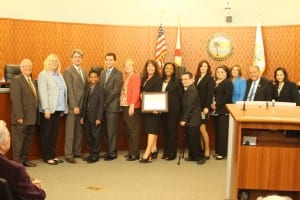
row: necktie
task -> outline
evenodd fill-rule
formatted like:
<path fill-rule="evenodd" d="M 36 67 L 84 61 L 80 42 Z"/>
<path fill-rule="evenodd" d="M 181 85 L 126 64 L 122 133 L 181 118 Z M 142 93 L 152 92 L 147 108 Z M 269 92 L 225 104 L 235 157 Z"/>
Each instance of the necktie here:
<path fill-rule="evenodd" d="M 256 81 L 253 81 L 252 87 L 249 93 L 248 100 L 249 101 L 253 101 L 255 88 L 256 86 Z"/>
<path fill-rule="evenodd" d="M 111 70 L 109 68 L 106 72 L 105 82 L 107 82 L 108 79 L 110 75 Z"/>
<path fill-rule="evenodd" d="M 33 83 L 30 77 L 29 78 L 28 76 L 27 81 L 35 97 L 36 101 L 36 107 L 37 105 L 37 93 Z"/>
<path fill-rule="evenodd" d="M 83 83 L 84 83 L 84 80 L 81 68 L 80 67 L 76 68 L 79 70 L 77 70 L 79 75 L 80 75 L 81 78 Z"/>

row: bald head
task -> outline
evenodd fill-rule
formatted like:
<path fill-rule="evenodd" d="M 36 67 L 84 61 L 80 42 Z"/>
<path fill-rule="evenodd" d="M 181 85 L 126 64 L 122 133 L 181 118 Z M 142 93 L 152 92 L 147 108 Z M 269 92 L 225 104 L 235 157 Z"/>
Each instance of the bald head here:
<path fill-rule="evenodd" d="M 8 130 L 6 126 L 6 123 L 2 120 L 0 120 L 0 154 L 4 154 L 3 155 L 9 150 L 10 146 L 10 135 Z"/>
<path fill-rule="evenodd" d="M 249 76 L 252 81 L 255 81 L 259 79 L 260 75 L 260 69 L 257 65 L 253 65 L 249 67 Z"/>

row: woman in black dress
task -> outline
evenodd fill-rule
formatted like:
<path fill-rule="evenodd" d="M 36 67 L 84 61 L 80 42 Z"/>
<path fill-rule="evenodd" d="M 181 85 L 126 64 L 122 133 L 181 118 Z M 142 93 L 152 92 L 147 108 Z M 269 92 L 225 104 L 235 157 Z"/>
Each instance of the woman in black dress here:
<path fill-rule="evenodd" d="M 215 71 L 215 85 L 213 102 L 210 107 L 214 110 L 214 114 L 213 118 L 215 133 L 215 159 L 220 160 L 224 159 L 227 155 L 228 132 L 229 118 L 229 114 L 227 110 L 225 105 L 232 103 L 232 98 L 233 86 L 232 82 L 228 79 L 229 75 L 229 71 L 226 65 L 222 65 L 217 67 Z"/>
<path fill-rule="evenodd" d="M 164 64 L 162 76 L 163 80 L 162 88 L 162 92 L 168 92 L 168 112 L 161 114 L 164 139 L 164 151 L 161 159 L 169 160 L 173 160 L 176 158 L 177 150 L 177 140 L 179 120 L 181 109 L 181 104 L 183 92 L 183 88 L 181 83 L 179 79 L 176 79 L 176 67 L 174 63 L 170 62 Z"/>
<path fill-rule="evenodd" d="M 160 113 L 156 111 L 153 111 L 153 113 L 143 113 L 143 118 L 144 132 L 148 134 L 147 141 L 147 146 L 145 152 L 143 156 L 140 160 L 141 163 L 148 163 L 152 161 L 150 160 L 157 158 L 158 151 L 157 150 L 157 142 L 158 134 L 160 127 Z M 162 78 L 160 77 L 158 63 L 154 60 L 148 60 L 144 66 L 142 74 L 141 90 L 141 94 L 143 92 L 161 92 L 162 86 Z"/>
<path fill-rule="evenodd" d="M 275 83 L 273 87 L 273 99 L 275 99 L 275 101 L 284 102 L 295 102 L 298 107 L 300 104 L 300 100 L 299 96 L 298 89 L 295 83 L 289 81 L 288 76 L 286 69 L 282 67 L 279 67 L 275 70 L 274 75 Z"/>
<path fill-rule="evenodd" d="M 201 104 L 201 119 L 200 132 L 201 132 L 204 149 L 204 155 L 206 159 L 209 159 L 210 157 L 209 136 L 207 131 L 206 126 L 208 120 L 208 116 L 213 95 L 214 87 L 214 80 L 212 76 L 211 75 L 211 67 L 207 60 L 203 60 L 199 62 L 197 70 L 195 76 L 195 83 L 198 90 L 199 95 Z"/>

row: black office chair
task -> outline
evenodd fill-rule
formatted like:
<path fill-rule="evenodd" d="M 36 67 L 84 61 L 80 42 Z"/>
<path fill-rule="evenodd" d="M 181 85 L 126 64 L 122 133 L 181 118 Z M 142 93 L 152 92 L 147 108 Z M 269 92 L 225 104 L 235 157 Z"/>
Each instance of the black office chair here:
<path fill-rule="evenodd" d="M 13 198 L 7 182 L 6 179 L 0 178 L 0 194 L 1 200 L 13 200 Z"/>
<path fill-rule="evenodd" d="M 20 68 L 21 67 L 17 64 L 6 64 L 4 67 L 4 77 L 6 82 L 10 82 L 15 76 L 21 73 Z"/>

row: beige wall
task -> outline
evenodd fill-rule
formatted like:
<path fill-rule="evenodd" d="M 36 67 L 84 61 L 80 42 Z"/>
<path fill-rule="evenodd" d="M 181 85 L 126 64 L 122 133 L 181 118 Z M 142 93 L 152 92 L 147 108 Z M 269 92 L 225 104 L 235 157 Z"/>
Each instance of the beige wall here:
<path fill-rule="evenodd" d="M 179 18 L 183 27 L 216 27 L 247 26 L 255 26 L 260 17 L 263 26 L 286 25 L 300 25 L 300 16 L 299 14 L 300 0 L 230 0 L 233 14 L 233 23 L 229 24 L 225 24 L 225 13 L 224 9 L 226 0 L 50 0 L 0 0 L 0 18 L 28 19 L 33 20 L 86 23 L 99 24 L 122 25 L 145 26 L 157 26 L 161 21 L 166 26 L 175 26 Z"/>

